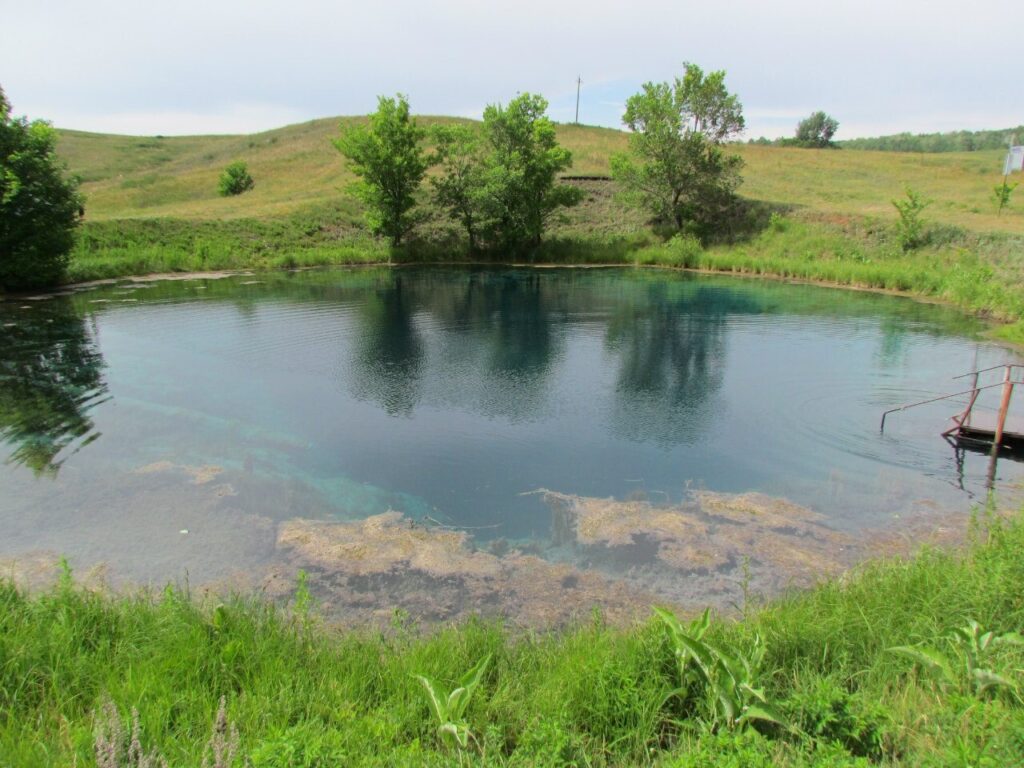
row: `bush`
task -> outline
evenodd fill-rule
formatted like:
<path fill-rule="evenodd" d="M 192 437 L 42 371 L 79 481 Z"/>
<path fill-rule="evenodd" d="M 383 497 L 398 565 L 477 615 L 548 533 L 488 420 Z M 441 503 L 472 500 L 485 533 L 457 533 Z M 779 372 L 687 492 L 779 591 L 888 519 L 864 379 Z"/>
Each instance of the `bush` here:
<path fill-rule="evenodd" d="M 56 155 L 56 133 L 48 123 L 39 120 L 29 123 L 26 118 L 13 118 L 10 113 L 11 107 L 0 88 L 0 289 L 17 290 L 47 286 L 59 282 L 64 276 L 82 210 L 83 201 L 77 190 L 77 180 L 63 176 L 65 168 Z"/>
<path fill-rule="evenodd" d="M 229 164 L 222 173 L 219 180 L 219 192 L 221 196 L 233 196 L 242 194 L 254 187 L 254 180 L 248 171 L 246 163 L 242 161 L 236 161 Z"/>
<path fill-rule="evenodd" d="M 899 217 L 896 224 L 896 232 L 899 243 L 904 251 L 910 251 L 924 244 L 924 223 L 921 215 L 923 211 L 931 202 L 923 197 L 920 193 L 908 186 L 905 190 L 906 200 L 893 200 L 892 204 L 896 208 Z"/>

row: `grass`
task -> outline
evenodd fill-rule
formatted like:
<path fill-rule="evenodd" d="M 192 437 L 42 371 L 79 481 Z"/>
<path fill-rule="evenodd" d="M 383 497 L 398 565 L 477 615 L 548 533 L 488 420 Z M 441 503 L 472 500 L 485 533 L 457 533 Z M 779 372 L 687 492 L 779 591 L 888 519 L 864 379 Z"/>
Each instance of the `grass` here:
<path fill-rule="evenodd" d="M 311 206 L 336 204 L 353 178 L 329 140 L 337 135 L 340 126 L 363 118 L 325 118 L 261 133 L 241 136 L 135 137 L 60 131 L 58 150 L 82 179 L 89 220 L 167 217 L 200 220 L 273 217 L 295 213 Z M 1014 205 L 998 217 L 990 194 L 1000 178 L 1004 150 L 956 153 L 924 154 L 847 150 L 820 150 L 738 145 L 734 148 L 745 160 L 743 194 L 749 198 L 794 206 L 818 213 L 893 218 L 890 201 L 900 196 L 908 184 L 933 200 L 932 218 L 971 231 L 1024 233 L 1024 205 Z M 628 135 L 620 130 L 560 124 L 557 139 L 574 153 L 573 175 L 609 174 L 609 155 L 627 149 Z M 218 176 L 226 165 L 233 160 L 245 160 L 257 186 L 239 197 L 223 199 L 217 193 Z M 421 117 L 422 123 L 453 122 L 455 118 Z"/>
<path fill-rule="evenodd" d="M 737 145 L 746 162 L 744 192 L 750 217 L 707 249 L 671 240 L 650 228 L 643 214 L 621 205 L 610 182 L 579 181 L 585 200 L 552 228 L 537 260 L 570 264 L 605 263 L 657 265 L 775 276 L 908 292 L 945 301 L 1006 324 L 996 332 L 1005 341 L 1024 342 L 1021 251 L 1024 244 L 1024 205 L 1012 205 L 999 217 L 989 197 L 1002 156 L 999 152 L 920 154 Z M 132 137 L 61 131 L 59 150 L 83 180 L 89 211 L 68 270 L 73 282 L 138 274 L 233 269 L 258 269 L 396 262 L 466 261 L 465 245 L 455 225 L 426 203 L 424 221 L 406 247 L 395 252 L 367 234 L 358 204 L 344 192 L 353 179 L 330 142 L 340 125 L 360 118 L 328 118 L 248 136 Z M 626 148 L 627 134 L 610 129 L 559 125 L 559 140 L 574 151 L 576 175 L 607 175 L 610 154 Z M 907 184 L 932 202 L 925 211 L 926 244 L 906 253 L 893 240 L 895 213 L 891 201 L 902 196 Z M 246 161 L 257 186 L 243 195 L 224 198 L 217 194 L 217 180 L 224 167 L 233 160 Z M 424 117 L 424 124 L 456 119 Z"/>
<path fill-rule="evenodd" d="M 658 619 L 626 630 L 606 627 L 597 616 L 587 624 L 542 633 L 514 633 L 498 624 L 475 622 L 423 634 L 397 616 L 392 633 L 336 633 L 319 623 L 301 587 L 290 612 L 252 598 L 202 603 L 171 587 L 161 593 L 112 596 L 75 587 L 66 574 L 52 590 L 30 597 L 7 582 L 0 587 L 0 764 L 23 766 L 91 765 L 95 713 L 109 697 L 126 723 L 131 708 L 137 708 L 142 746 L 162 753 L 173 766 L 199 766 L 221 696 L 252 766 L 404 765 L 787 766 L 949 765 L 1006 766 L 1024 762 L 1024 707 L 1020 698 L 1024 652 L 1018 645 L 995 646 L 983 663 L 1014 686 L 986 690 L 934 683 L 892 647 L 927 643 L 954 652 L 949 633 L 973 620 L 1000 635 L 1024 625 L 1023 523 L 1018 519 L 974 527 L 970 545 L 959 553 L 924 550 L 916 558 L 869 563 L 850 576 L 747 612 L 742 621 L 714 617 L 701 642 L 750 654 L 760 639 L 765 651 L 752 682 L 787 727 L 762 722 L 729 728 L 699 685 L 681 693 L 672 635 Z M 475 664 L 480 687 L 459 706 L 459 722 L 471 735 L 464 750 L 439 733 L 419 674 L 444 693 L 458 679 L 473 681 Z"/>
<path fill-rule="evenodd" d="M 746 163 L 743 193 L 756 211 L 787 211 L 787 221 L 772 229 L 742 233 L 706 250 L 664 243 L 639 212 L 621 206 L 610 183 L 582 182 L 586 200 L 554 227 L 539 259 L 565 263 L 638 263 L 781 276 L 863 287 L 900 290 L 949 301 L 971 311 L 1014 324 L 999 331 L 1004 340 L 1024 341 L 1020 296 L 1024 206 L 1013 205 L 999 217 L 990 198 L 1002 158 L 1001 151 L 930 154 L 823 150 L 737 145 Z M 72 282 L 158 272 L 272 268 L 400 261 L 460 260 L 465 248 L 455 227 L 428 204 L 426 220 L 409 247 L 395 253 L 366 235 L 358 205 L 344 191 L 354 179 L 330 142 L 340 126 L 362 118 L 326 118 L 249 136 L 131 137 L 60 131 L 59 150 L 84 181 L 89 214 L 69 269 Z M 618 130 L 561 124 L 558 139 L 575 153 L 574 174 L 607 175 L 610 155 L 627 147 L 627 135 Z M 909 184 L 931 202 L 924 217 L 931 223 L 930 244 L 907 255 L 894 246 L 889 230 L 896 216 L 891 203 Z M 233 160 L 245 160 L 257 184 L 252 191 L 228 199 L 217 195 L 217 180 L 222 169 Z M 456 120 L 424 116 L 424 124 Z"/>

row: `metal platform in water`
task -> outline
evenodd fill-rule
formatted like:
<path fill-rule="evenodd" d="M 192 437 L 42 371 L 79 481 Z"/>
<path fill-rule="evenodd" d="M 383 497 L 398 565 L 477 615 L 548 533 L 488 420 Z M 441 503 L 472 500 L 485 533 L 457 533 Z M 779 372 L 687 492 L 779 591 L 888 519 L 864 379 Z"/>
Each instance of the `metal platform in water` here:
<path fill-rule="evenodd" d="M 960 413 L 952 418 L 952 429 L 960 436 L 990 442 L 994 440 L 998 427 L 998 415 L 993 413 L 972 412 L 966 423 L 960 424 L 958 420 Z M 1007 418 L 1002 433 L 1002 442 L 1024 443 L 1024 420 L 1013 418 Z"/>
<path fill-rule="evenodd" d="M 960 439 L 990 443 L 995 447 L 1009 443 L 1024 443 L 1024 418 L 1010 416 L 1009 409 L 1015 385 L 1024 385 L 1024 381 L 1014 379 L 1014 373 L 1024 370 L 1024 364 L 1005 364 L 964 374 L 954 379 L 973 377 L 972 387 L 963 391 L 942 395 L 891 409 L 882 414 L 881 431 L 885 428 L 886 417 L 890 414 L 931 403 L 958 397 L 968 397 L 968 403 L 962 412 L 951 417 L 951 426 L 941 433 L 948 439 Z M 1001 388 L 1001 401 L 998 414 L 974 409 L 981 391 Z M 982 385 L 980 376 L 996 371 L 1002 371 L 1002 380 Z"/>

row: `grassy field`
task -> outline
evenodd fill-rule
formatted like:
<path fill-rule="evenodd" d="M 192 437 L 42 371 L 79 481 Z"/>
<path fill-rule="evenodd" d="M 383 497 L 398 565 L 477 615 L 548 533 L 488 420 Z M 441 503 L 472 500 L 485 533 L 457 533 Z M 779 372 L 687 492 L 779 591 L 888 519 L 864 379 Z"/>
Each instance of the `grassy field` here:
<path fill-rule="evenodd" d="M 109 735 L 116 723 L 130 732 L 130 710 L 138 709 L 138 740 L 144 750 L 157 750 L 174 766 L 200 766 L 221 696 L 243 754 L 254 768 L 402 765 L 619 766 L 968 766 L 1000 768 L 1024 763 L 1024 638 L 1010 634 L 1024 625 L 1024 525 L 994 518 L 972 528 L 969 547 L 958 553 L 924 551 L 912 560 L 868 564 L 848 577 L 760 608 L 746 606 L 742 620 L 713 619 L 706 633 L 684 622 L 685 643 L 658 619 L 630 629 L 609 629 L 597 616 L 582 625 L 540 634 L 515 633 L 496 624 L 477 622 L 424 635 L 397 615 L 390 633 L 335 633 L 319 622 L 300 581 L 290 611 L 239 599 L 198 602 L 171 588 L 158 594 L 115 597 L 74 586 L 66 573 L 50 591 L 30 596 L 0 582 L 0 764 L 21 767 L 91 765 L 98 724 Z M 449 719 L 470 732 L 463 749 L 444 736 L 416 674 L 429 676 L 445 697 L 459 678 L 485 657 L 490 659 L 464 712 Z M 734 688 L 723 666 L 702 675 L 701 663 L 727 656 L 733 664 Z M 734 723 L 741 710 L 755 715 L 754 705 L 780 722 Z M 99 765 L 138 767 L 139 762 L 107 761 Z M 746 707 L 729 716 L 723 700 Z M 102 715 L 105 700 L 113 703 L 117 714 Z"/>
<path fill-rule="evenodd" d="M 337 205 L 352 178 L 330 141 L 342 125 L 356 119 L 326 118 L 266 132 L 244 136 L 167 137 L 131 137 L 60 131 L 59 149 L 73 171 L 82 177 L 89 220 L 164 217 L 192 219 L 258 218 L 294 213 L 310 206 Z M 999 217 L 990 198 L 994 186 L 1001 181 L 1002 150 L 934 155 L 844 150 L 817 150 L 739 145 L 734 148 L 746 161 L 742 194 L 748 198 L 783 204 L 818 213 L 893 218 L 890 200 L 901 195 L 905 185 L 910 185 L 934 201 L 929 215 L 939 222 L 978 232 L 1006 232 L 1024 234 L 1024 204 L 1013 205 Z M 618 130 L 564 124 L 558 128 L 559 141 L 574 152 L 573 175 L 608 174 L 610 153 L 627 149 L 627 134 Z M 231 199 L 217 196 L 217 178 L 223 167 L 236 158 L 247 162 L 257 185 L 252 192 Z M 451 119 L 426 117 L 421 120 L 426 125 Z"/>
<path fill-rule="evenodd" d="M 997 332 L 1006 340 L 1024 342 L 1021 255 L 1024 251 L 1024 205 L 1016 201 L 999 217 L 990 198 L 1002 152 L 914 154 L 736 145 L 746 164 L 742 193 L 753 215 L 705 249 L 686 243 L 669 243 L 649 226 L 644 213 L 622 206 L 610 181 L 582 181 L 584 201 L 553 226 L 538 260 L 572 263 L 652 264 L 779 276 L 909 292 L 951 302 L 1006 324 Z M 249 136 L 131 137 L 60 131 L 59 149 L 73 171 L 81 176 L 87 200 L 87 217 L 68 272 L 72 282 L 137 274 L 221 269 L 282 268 L 393 261 L 456 261 L 468 257 L 456 226 L 426 203 L 427 216 L 405 250 L 393 251 L 367 235 L 359 205 L 345 192 L 353 178 L 330 141 L 341 125 L 361 118 L 327 118 Z M 559 140 L 574 152 L 573 175 L 607 175 L 611 153 L 627 148 L 627 134 L 612 129 L 559 125 Z M 891 202 L 909 184 L 932 202 L 925 212 L 929 234 L 927 246 L 907 255 L 896 245 L 892 230 L 895 214 Z M 235 159 L 246 160 L 257 186 L 238 197 L 221 198 L 216 191 L 219 172 Z M 424 117 L 424 125 L 455 119 Z"/>

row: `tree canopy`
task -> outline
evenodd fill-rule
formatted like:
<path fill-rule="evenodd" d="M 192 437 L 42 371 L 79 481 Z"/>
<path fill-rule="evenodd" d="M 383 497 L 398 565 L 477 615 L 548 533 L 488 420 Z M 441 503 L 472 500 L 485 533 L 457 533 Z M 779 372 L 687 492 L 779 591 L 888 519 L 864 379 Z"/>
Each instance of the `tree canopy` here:
<path fill-rule="evenodd" d="M 355 126 L 343 131 L 334 143 L 338 150 L 351 162 L 353 171 L 361 178 L 354 191 L 367 207 L 367 220 L 372 232 L 387 236 L 395 247 L 400 245 L 403 237 L 411 228 L 414 222 L 411 214 L 416 202 L 416 193 L 426 173 L 428 162 L 421 145 L 425 132 L 411 116 L 407 97 L 399 93 L 395 98 L 379 97 L 377 111 L 370 116 L 368 126 Z"/>
<path fill-rule="evenodd" d="M 819 148 L 825 148 L 833 146 L 832 140 L 838 129 L 839 124 L 837 120 L 822 111 L 817 111 L 799 122 L 796 131 L 796 143 L 801 146 Z"/>
<path fill-rule="evenodd" d="M 627 101 L 623 122 L 631 130 L 630 153 L 612 156 L 612 174 L 622 187 L 627 198 L 651 212 L 656 221 L 671 223 L 679 230 L 688 229 L 704 235 L 732 204 L 742 162 L 739 157 L 725 153 L 721 144 L 743 130 L 745 124 L 739 98 L 726 90 L 723 70 L 705 74 L 699 66 L 686 62 L 683 76 L 670 83 L 647 83 Z"/>
<path fill-rule="evenodd" d="M 490 105 L 484 111 L 482 128 L 478 132 L 467 126 L 438 126 L 433 134 L 438 148 L 434 158 L 442 171 L 433 181 L 436 202 L 465 227 L 472 250 L 491 249 L 504 253 L 517 253 L 536 247 L 553 216 L 562 208 L 579 202 L 580 194 L 576 188 L 557 182 L 557 175 L 572 165 L 571 152 L 558 144 L 554 124 L 546 117 L 547 101 L 538 95 L 524 93 L 505 105 Z"/>
<path fill-rule="evenodd" d="M 556 183 L 558 174 L 572 166 L 572 152 L 558 144 L 554 125 L 546 115 L 548 103 L 542 96 L 525 93 L 510 101 L 507 106 L 489 105 L 483 113 L 483 135 L 490 154 L 484 173 L 490 234 L 493 241 L 505 250 L 514 251 L 526 246 L 539 246 L 544 231 L 553 214 L 561 207 L 573 205 L 579 201 L 579 191 L 570 186 Z"/>
<path fill-rule="evenodd" d="M 0 88 L 0 289 L 21 290 L 51 285 L 59 281 L 64 275 L 83 203 L 76 180 L 65 175 L 65 166 L 56 155 L 56 133 L 46 121 L 12 117 L 10 104 Z"/>

